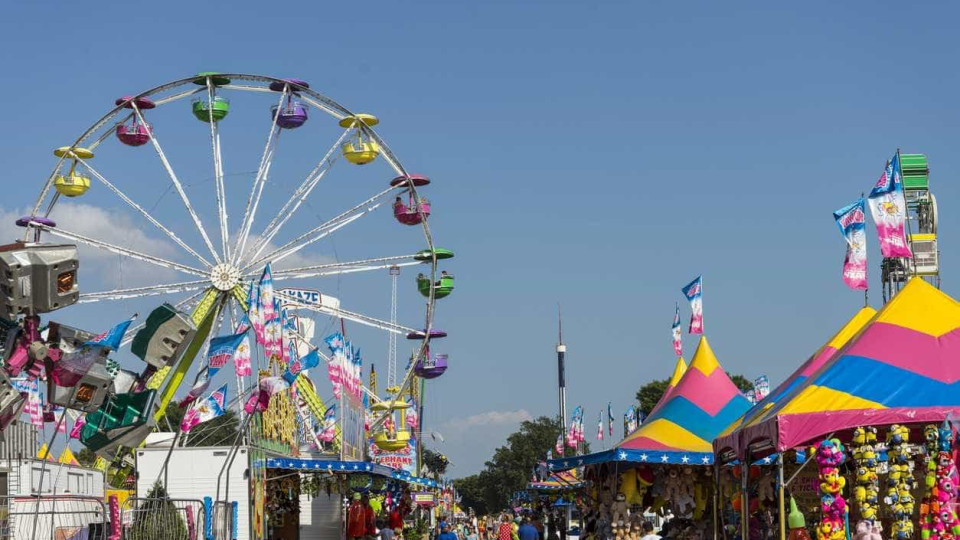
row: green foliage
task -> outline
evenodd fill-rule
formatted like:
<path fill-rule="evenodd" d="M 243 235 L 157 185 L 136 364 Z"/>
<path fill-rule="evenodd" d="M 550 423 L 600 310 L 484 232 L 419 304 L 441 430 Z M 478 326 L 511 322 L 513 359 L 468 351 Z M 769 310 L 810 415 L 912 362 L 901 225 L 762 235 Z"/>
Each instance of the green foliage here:
<path fill-rule="evenodd" d="M 224 415 L 199 425 L 190 430 L 185 447 L 206 446 L 232 445 L 236 437 L 239 426 L 239 421 L 234 411 L 228 410 Z M 188 408 L 182 408 L 172 401 L 167 407 L 165 419 L 162 423 L 168 422 L 172 430 L 177 430 Z M 181 434 L 181 440 L 185 437 Z"/>
<path fill-rule="evenodd" d="M 469 495 L 471 503 L 465 503 L 480 514 L 481 501 L 485 512 L 494 512 L 505 508 L 514 492 L 525 489 L 537 464 L 545 458 L 548 450 L 552 449 L 561 430 L 560 423 L 554 418 L 540 417 L 534 420 L 522 422 L 518 431 L 508 437 L 505 445 L 498 448 L 479 474 L 459 481 L 466 482 L 468 494 L 464 494 L 465 501 Z"/>
<path fill-rule="evenodd" d="M 188 534 L 187 526 L 174 504 L 170 500 L 163 486 L 158 481 L 148 493 L 146 498 L 137 509 L 132 523 L 124 535 L 124 539 L 135 540 L 166 540 L 172 538 L 186 538 Z"/>
<path fill-rule="evenodd" d="M 488 509 L 484 496 L 484 487 L 479 473 L 460 479 L 454 480 L 453 484 L 458 494 L 462 497 L 461 508 L 472 508 L 476 515 L 485 515 L 489 513 Z"/>
<path fill-rule="evenodd" d="M 420 540 L 427 537 L 428 529 L 428 524 L 426 519 L 418 515 L 412 526 L 406 527 L 403 530 L 403 538 L 410 540 Z"/>
<path fill-rule="evenodd" d="M 96 461 L 97 457 L 96 453 L 86 447 L 82 447 L 75 455 L 79 464 L 85 467 L 92 467 Z"/>
<path fill-rule="evenodd" d="M 423 464 L 430 472 L 434 473 L 439 477 L 445 474 L 449 465 L 449 462 L 445 455 L 424 447 L 422 450 L 422 458 Z"/>
<path fill-rule="evenodd" d="M 636 399 L 639 403 L 640 410 L 644 415 L 648 415 L 666 391 L 669 383 L 669 379 L 663 379 L 661 380 L 654 380 L 647 383 L 640 387 L 636 394 Z"/>
<path fill-rule="evenodd" d="M 669 384 L 669 379 L 652 380 L 640 387 L 636 394 L 636 399 L 639 403 L 640 409 L 647 416 L 653 408 L 664 394 Z M 753 382 L 741 375 L 732 375 L 727 373 L 731 380 L 738 388 L 741 392 L 745 393 L 753 389 Z"/>

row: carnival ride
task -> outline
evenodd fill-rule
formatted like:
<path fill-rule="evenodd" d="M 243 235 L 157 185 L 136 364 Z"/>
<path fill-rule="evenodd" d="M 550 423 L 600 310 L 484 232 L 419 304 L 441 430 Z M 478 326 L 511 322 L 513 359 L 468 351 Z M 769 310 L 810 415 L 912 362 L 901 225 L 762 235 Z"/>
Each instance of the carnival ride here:
<path fill-rule="evenodd" d="M 8 377 L 48 378 L 50 403 L 87 416 L 80 437 L 82 443 L 116 465 L 123 463 L 124 449 L 138 446 L 155 427 L 191 372 L 201 381 L 208 367 L 194 367 L 197 355 L 205 356 L 213 336 L 233 333 L 250 310 L 250 297 L 265 266 L 273 265 L 272 281 L 336 279 L 383 269 L 425 265 L 426 285 L 416 282 L 426 306 L 422 322 L 409 326 L 397 323 L 395 310 L 389 321 L 345 308 L 323 288 L 324 301 L 305 302 L 278 289 L 276 297 L 300 309 L 416 340 L 415 361 L 392 384 L 385 399 L 361 387 L 373 403 L 371 427 L 375 443 L 391 449 L 408 442 L 410 434 L 401 419 L 398 427 L 384 427 L 417 376 L 436 377 L 445 369 L 447 357 L 430 353 L 431 340 L 447 335 L 433 327 L 434 301 L 451 293 L 453 276 L 438 272 L 438 261 L 453 258 L 453 252 L 436 247 L 427 221 L 432 206 L 417 193 L 430 179 L 408 172 L 374 128 L 380 121 L 373 115 L 354 112 L 314 90 L 304 80 L 206 72 L 116 99 L 115 106 L 68 145 L 53 150 L 57 160 L 29 215 L 16 221 L 24 230 L 23 241 L 0 248 L 0 263 L 5 287 L 0 297 L 6 331 L 5 372 L 0 372 L 0 428 L 19 417 L 28 397 L 14 388 Z M 69 378 L 58 365 L 64 355 L 84 351 L 95 334 L 52 321 L 42 322 L 39 316 L 75 304 L 111 304 L 112 308 L 156 304 L 144 321 L 126 329 L 120 344 L 145 363 L 137 370 L 122 369 L 113 356 L 129 365 L 129 356 L 98 348 L 83 372 Z M 303 264 L 308 249 L 371 213 L 394 196 L 394 219 L 400 224 L 418 227 L 421 234 L 410 253 L 337 261 L 328 247 L 318 264 Z M 317 216 L 311 201 L 337 201 L 344 195 L 333 186 L 333 195 L 321 199 L 316 189 L 342 156 L 349 165 L 367 165 L 379 159 L 391 170 L 390 178 L 370 195 L 321 221 L 302 215 L 306 206 Z M 229 121 L 251 110 L 258 97 L 272 102 L 263 121 L 267 137 L 249 185 L 223 172 Z M 97 259 L 102 284 L 117 276 L 120 286 L 100 291 L 80 291 L 78 273 L 80 257 L 76 245 L 117 258 Z M 289 183 L 297 166 L 278 167 L 279 142 L 284 131 L 293 132 L 281 138 L 309 138 L 309 143 L 293 141 L 299 160 L 310 165 L 298 183 Z M 309 414 L 321 422 L 327 409 L 310 380 L 300 377 L 293 383 Z M 85 227 L 73 222 L 77 207 L 63 204 L 78 198 L 113 219 Z M 259 361 L 251 375 L 236 375 L 240 395 L 257 387 L 257 380 L 285 367 Z M 207 182 L 193 182 L 173 166 L 182 159 L 194 169 L 212 167 L 212 190 L 187 189 Z M 330 147 L 318 157 L 316 142 L 324 116 L 339 128 Z M 143 284 L 123 286 L 124 265 L 139 264 L 153 269 Z M 208 142 L 196 143 L 197 123 L 176 124 L 186 114 L 178 103 L 191 98 L 192 118 L 207 125 Z M 162 242 L 116 230 L 141 223 L 162 235 Z M 180 210 L 156 211 L 167 190 L 175 193 Z M 205 146 L 210 149 L 209 165 L 183 156 Z M 279 208 L 268 221 L 257 217 L 270 202 Z M 138 161 L 108 144 L 114 139 L 129 152 L 140 153 Z M 302 339 L 296 327 L 283 329 L 285 337 Z M 360 190 L 372 184 L 353 178 L 349 185 Z M 150 190 L 161 177 L 166 188 L 159 194 Z M 150 145 L 155 156 L 148 160 L 143 148 Z M 52 236 L 69 244 L 45 243 Z M 327 363 L 332 358 L 318 351 Z M 149 248 L 162 247 L 160 255 Z"/>

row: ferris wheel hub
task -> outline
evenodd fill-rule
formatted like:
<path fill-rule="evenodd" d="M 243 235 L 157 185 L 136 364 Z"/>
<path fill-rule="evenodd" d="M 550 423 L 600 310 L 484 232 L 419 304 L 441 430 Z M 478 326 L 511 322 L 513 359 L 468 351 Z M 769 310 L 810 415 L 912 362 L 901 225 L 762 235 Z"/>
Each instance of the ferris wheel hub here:
<path fill-rule="evenodd" d="M 212 268 L 210 280 L 213 286 L 220 291 L 230 291 L 240 283 L 241 273 L 239 269 L 231 264 L 221 263 Z"/>

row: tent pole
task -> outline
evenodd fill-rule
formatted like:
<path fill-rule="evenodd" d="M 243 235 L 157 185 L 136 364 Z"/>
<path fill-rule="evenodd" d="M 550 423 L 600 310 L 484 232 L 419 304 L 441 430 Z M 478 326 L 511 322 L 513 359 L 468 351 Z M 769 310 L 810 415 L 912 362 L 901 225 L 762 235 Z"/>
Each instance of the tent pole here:
<path fill-rule="evenodd" d="M 778 475 L 777 481 L 778 487 L 779 511 L 779 518 L 780 540 L 786 540 L 786 526 L 785 503 L 784 469 L 784 462 L 783 457 L 784 453 L 780 452 L 777 459 Z"/>
<path fill-rule="evenodd" d="M 749 505 L 748 485 L 750 462 L 750 452 L 748 448 L 745 458 L 741 463 L 741 522 L 740 526 L 741 540 L 749 540 L 749 513 L 748 509 Z"/>

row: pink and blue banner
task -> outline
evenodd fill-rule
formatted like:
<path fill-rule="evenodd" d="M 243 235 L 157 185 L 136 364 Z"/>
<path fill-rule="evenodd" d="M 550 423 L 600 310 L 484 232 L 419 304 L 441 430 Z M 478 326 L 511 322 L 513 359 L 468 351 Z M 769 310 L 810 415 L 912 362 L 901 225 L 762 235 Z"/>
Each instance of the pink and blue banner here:
<path fill-rule="evenodd" d="M 129 319 L 117 324 L 109 330 L 84 343 L 84 347 L 106 347 L 114 351 L 119 349 L 122 340 L 127 330 L 137 315 L 135 315 Z"/>
<path fill-rule="evenodd" d="M 905 233 L 906 205 L 901 176 L 899 151 L 888 164 L 868 196 L 872 217 L 876 225 L 881 252 L 883 258 L 898 257 L 912 258 L 912 254 Z"/>
<path fill-rule="evenodd" d="M 227 363 L 232 362 L 237 352 L 239 346 L 245 337 L 245 333 L 215 337 L 210 340 L 207 356 L 208 369 L 207 378 L 213 378 Z"/>
<path fill-rule="evenodd" d="M 678 357 L 682 357 L 682 331 L 680 321 L 680 313 L 678 302 L 675 306 L 675 315 L 672 326 L 672 338 L 675 355 Z"/>
<path fill-rule="evenodd" d="M 847 244 L 847 249 L 842 273 L 843 281 L 851 288 L 855 290 L 864 290 L 868 289 L 867 280 L 867 259 L 865 225 L 865 200 L 861 198 L 855 202 L 840 209 L 833 213 L 836 222 Z"/>
<path fill-rule="evenodd" d="M 702 274 L 686 286 L 682 288 L 682 292 L 690 303 L 691 307 L 691 318 L 688 333 L 693 334 L 703 334 L 702 290 Z"/>
<path fill-rule="evenodd" d="M 225 384 L 204 400 L 200 402 L 186 412 L 180 426 L 182 432 L 187 433 L 193 428 L 202 423 L 213 419 L 223 415 L 226 411 L 227 393 L 227 385 Z"/>

